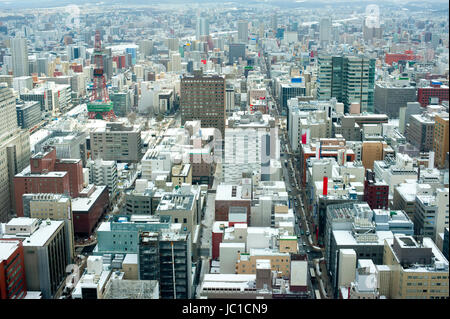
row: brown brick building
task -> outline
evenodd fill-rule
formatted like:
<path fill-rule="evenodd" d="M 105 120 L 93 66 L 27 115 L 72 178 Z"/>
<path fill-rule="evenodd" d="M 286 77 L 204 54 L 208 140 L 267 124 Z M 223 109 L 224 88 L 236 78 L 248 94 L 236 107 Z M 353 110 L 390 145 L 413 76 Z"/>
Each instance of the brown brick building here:
<path fill-rule="evenodd" d="M 225 93 L 226 87 L 224 78 L 217 75 L 203 75 L 199 72 L 192 76 L 184 76 L 181 81 L 180 103 L 182 124 L 184 125 L 186 121 L 201 120 L 201 127 L 211 127 L 216 128 L 221 132 L 223 140 L 225 129 Z"/>

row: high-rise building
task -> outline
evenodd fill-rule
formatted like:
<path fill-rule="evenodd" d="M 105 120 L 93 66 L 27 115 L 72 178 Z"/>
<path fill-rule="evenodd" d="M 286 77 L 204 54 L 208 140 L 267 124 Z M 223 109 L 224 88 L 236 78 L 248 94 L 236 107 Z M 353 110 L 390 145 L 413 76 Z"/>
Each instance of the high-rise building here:
<path fill-rule="evenodd" d="M 21 239 L 4 239 L 0 238 L 0 299 L 22 299 L 27 295 L 26 285 L 24 258 L 23 245 Z"/>
<path fill-rule="evenodd" d="M 200 17 L 199 16 L 197 20 L 196 31 L 196 39 L 199 40 L 200 40 L 202 36 L 208 36 L 209 34 L 209 20 L 206 18 Z"/>
<path fill-rule="evenodd" d="M 434 131 L 435 123 L 434 116 L 430 114 L 424 114 L 420 115 L 418 114 L 414 114 L 409 117 L 409 126 L 407 127 L 406 134 L 407 141 L 416 147 L 422 152 L 428 152 L 433 149 L 434 135 Z"/>
<path fill-rule="evenodd" d="M 65 226 L 64 221 L 59 221 L 43 220 L 32 218 L 23 217 L 21 218 L 14 218 L 5 225 L 5 233 L 3 238 L 8 239 L 21 239 L 23 244 L 26 283 L 27 291 L 41 291 L 43 299 L 50 299 L 61 295 L 66 276 L 66 266 L 71 263 L 69 250 L 73 249 L 67 245 Z"/>
<path fill-rule="evenodd" d="M 420 244 L 411 236 L 396 234 L 394 238 L 385 240 L 384 248 L 383 265 L 387 265 L 391 271 L 388 292 L 386 297 L 392 299 L 444 299 L 448 298 L 448 281 L 449 267 L 448 262 L 430 238 L 423 238 L 423 242 Z"/>
<path fill-rule="evenodd" d="M 181 81 L 181 86 L 180 103 L 182 126 L 186 121 L 201 120 L 201 127 L 212 127 L 218 129 L 222 135 L 220 140 L 223 140 L 225 131 L 225 79 L 217 75 L 208 75 L 196 74 L 192 76 L 188 75 L 183 77 Z"/>
<path fill-rule="evenodd" d="M 255 174 L 259 180 L 266 181 L 271 180 L 271 160 L 275 160 L 279 159 L 279 146 L 277 145 L 278 137 L 277 128 L 275 124 L 275 119 L 267 115 L 263 115 L 259 113 L 249 115 L 234 113 L 233 116 L 228 118 L 228 126 L 225 131 L 225 154 L 223 166 L 224 176 L 224 181 L 228 183 L 239 183 L 243 177 L 243 173 Z"/>
<path fill-rule="evenodd" d="M 228 54 L 229 58 L 229 64 L 232 64 L 239 61 L 239 57 L 240 58 L 243 60 L 245 60 L 246 56 L 245 44 L 243 43 L 230 43 L 229 46 L 229 50 Z"/>
<path fill-rule="evenodd" d="M 36 101 L 31 101 L 21 104 L 16 104 L 17 120 L 17 124 L 23 129 L 29 129 L 41 122 L 41 112 L 40 103 Z"/>
<path fill-rule="evenodd" d="M 374 94 L 374 112 L 381 114 L 387 114 L 391 118 L 399 118 L 399 111 L 401 107 L 406 107 L 408 102 L 415 102 L 417 98 L 416 97 L 416 87 L 410 86 L 403 87 L 395 86 L 385 82 L 380 82 L 375 85 Z"/>
<path fill-rule="evenodd" d="M 11 38 L 10 41 L 12 61 L 13 63 L 12 67 L 14 76 L 30 76 L 28 58 L 28 53 L 27 40 L 24 38 Z"/>
<path fill-rule="evenodd" d="M 116 197 L 118 184 L 117 166 L 115 161 L 104 161 L 100 159 L 94 160 L 96 161 L 90 160 L 88 161 L 86 167 L 89 168 L 89 183 L 94 184 L 100 186 L 107 186 L 109 193 L 110 200 Z"/>
<path fill-rule="evenodd" d="M 14 192 L 17 216 L 21 217 L 24 216 L 22 194 L 39 193 L 48 193 L 65 194 L 69 195 L 73 198 L 78 197 L 83 188 L 82 162 L 81 159 L 56 159 L 56 151 L 54 148 L 44 153 L 35 153 L 29 160 L 30 165 L 19 173 L 14 176 Z"/>
<path fill-rule="evenodd" d="M 140 58 L 143 59 L 146 57 L 151 55 L 153 51 L 153 41 L 151 40 L 141 40 L 139 43 L 139 48 Z"/>
<path fill-rule="evenodd" d="M 332 31 L 332 22 L 331 18 L 324 18 L 320 19 L 320 27 L 319 40 L 321 44 L 325 44 L 331 41 Z"/>
<path fill-rule="evenodd" d="M 387 209 L 389 206 L 388 202 L 389 198 L 389 185 L 382 181 L 378 181 L 375 177 L 375 173 L 370 169 L 366 169 L 366 175 L 364 185 L 364 201 L 366 201 L 371 209 Z"/>
<path fill-rule="evenodd" d="M 192 298 L 192 271 L 191 264 L 191 233 L 174 232 L 166 230 L 161 230 L 161 232 L 142 232 L 139 236 L 138 252 L 139 268 L 139 280 L 158 280 L 160 285 L 160 299 L 188 299 Z"/>
<path fill-rule="evenodd" d="M 361 112 L 373 112 L 374 98 L 375 66 L 375 59 L 361 56 L 339 56 L 319 55 L 318 61 L 319 71 L 318 77 L 319 83 L 317 90 L 317 98 L 320 100 L 328 100 L 334 97 L 340 102 L 344 103 L 345 112 L 347 113 L 351 104 L 355 102 L 360 104 Z"/>
<path fill-rule="evenodd" d="M 432 104 L 440 104 L 444 101 L 449 101 L 449 88 L 450 87 L 438 84 L 434 85 L 432 84 L 431 86 L 418 88 L 417 93 L 417 101 L 421 104 L 422 108 Z"/>
<path fill-rule="evenodd" d="M 64 221 L 65 225 L 64 229 L 65 233 L 66 245 L 67 245 L 69 254 L 69 259 L 73 260 L 75 252 L 74 249 L 74 224 L 72 210 L 72 202 L 69 196 L 61 194 L 45 194 L 23 194 L 24 212 L 24 216 L 27 217 L 41 219 L 48 219 L 58 221 Z"/>
<path fill-rule="evenodd" d="M 440 113 L 435 115 L 434 136 L 433 146 L 433 150 L 435 154 L 435 161 L 434 165 L 439 168 L 449 167 L 447 160 L 449 152 L 449 113 Z"/>
<path fill-rule="evenodd" d="M 272 31 L 275 35 L 276 30 L 277 32 L 278 24 L 278 17 L 276 13 L 274 13 L 271 18 L 271 25 Z"/>
<path fill-rule="evenodd" d="M 384 156 L 384 146 L 383 142 L 377 141 L 364 141 L 362 144 L 362 162 L 365 169 L 373 169 L 373 165 L 374 161 L 376 161 L 383 160 Z"/>
<path fill-rule="evenodd" d="M 12 90 L 4 86 L 0 86 L 0 117 L 3 119 L 0 122 L 0 221 L 7 222 L 9 219 L 9 213 L 15 207 L 14 202 L 14 186 L 13 179 L 15 174 L 23 170 L 28 164 L 30 152 L 30 136 L 28 131 L 23 131 L 19 129 L 17 123 L 16 101 Z"/>
<path fill-rule="evenodd" d="M 243 43 L 247 43 L 248 41 L 248 21 L 244 20 L 241 20 L 237 22 L 238 30 L 238 42 Z"/>
<path fill-rule="evenodd" d="M 143 155 L 142 152 L 141 131 L 138 126 L 126 126 L 122 123 L 107 123 L 105 128 L 98 128 L 90 133 L 91 143 L 92 159 L 100 158 L 101 159 L 110 161 L 135 162 L 133 163 L 139 162 Z"/>

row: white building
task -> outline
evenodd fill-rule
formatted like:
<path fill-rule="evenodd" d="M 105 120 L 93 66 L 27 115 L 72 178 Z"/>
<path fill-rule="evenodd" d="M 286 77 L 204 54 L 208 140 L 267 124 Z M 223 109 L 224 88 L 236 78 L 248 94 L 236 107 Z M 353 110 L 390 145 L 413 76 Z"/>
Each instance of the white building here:
<path fill-rule="evenodd" d="M 117 166 L 115 161 L 106 161 L 99 159 L 94 160 L 89 160 L 86 166 L 89 170 L 89 183 L 94 184 L 98 186 L 107 186 L 109 191 L 110 199 L 112 199 L 117 195 L 118 179 Z"/>
<path fill-rule="evenodd" d="M 246 244 L 243 242 L 221 242 L 220 245 L 220 274 L 234 274 L 236 270 L 236 263 L 238 258 L 238 254 L 245 252 L 245 248 Z"/>
<path fill-rule="evenodd" d="M 27 39 L 23 38 L 10 38 L 10 45 L 12 60 L 12 68 L 14 76 L 29 76 L 28 50 L 27 43 Z"/>
<path fill-rule="evenodd" d="M 257 176 L 259 180 L 263 181 L 274 180 L 272 175 L 278 176 L 277 165 L 273 161 L 279 161 L 279 146 L 278 131 L 274 120 L 271 116 L 262 114 L 258 112 L 254 114 L 243 114 L 239 112 L 228 118 L 228 126 L 225 130 L 225 157 L 223 165 L 224 179 L 224 183 L 237 183 L 243 178 L 242 173 L 248 173 L 252 176 Z M 279 164 L 280 169 L 282 164 Z"/>

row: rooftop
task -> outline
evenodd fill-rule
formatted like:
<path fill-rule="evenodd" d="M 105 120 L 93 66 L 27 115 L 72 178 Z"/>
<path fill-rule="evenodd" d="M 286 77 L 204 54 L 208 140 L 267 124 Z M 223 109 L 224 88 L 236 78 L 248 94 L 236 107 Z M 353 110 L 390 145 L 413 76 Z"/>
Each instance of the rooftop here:
<path fill-rule="evenodd" d="M 107 186 L 96 186 L 96 188 L 94 192 L 88 197 L 80 197 L 72 199 L 72 211 L 77 212 L 85 212 L 89 211 L 106 187 Z"/>
<path fill-rule="evenodd" d="M 62 225 L 64 224 L 64 221 L 45 220 L 40 224 L 38 229 L 30 236 L 5 235 L 3 237 L 4 239 L 15 238 L 24 238 L 23 242 L 23 246 L 32 246 L 41 247 L 45 245 L 58 229 Z M 26 219 L 33 220 L 32 218 L 28 218 Z"/>

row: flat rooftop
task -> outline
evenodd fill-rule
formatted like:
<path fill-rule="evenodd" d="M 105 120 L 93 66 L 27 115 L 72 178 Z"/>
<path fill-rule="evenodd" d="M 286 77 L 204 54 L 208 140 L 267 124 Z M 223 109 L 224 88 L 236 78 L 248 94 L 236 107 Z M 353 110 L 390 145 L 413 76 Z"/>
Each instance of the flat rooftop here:
<path fill-rule="evenodd" d="M 22 243 L 24 247 L 29 246 L 33 246 L 40 247 L 44 246 L 57 230 L 60 226 L 64 224 L 64 221 L 43 220 L 38 229 L 30 236 L 26 236 L 6 235 L 3 236 L 4 239 L 15 238 L 19 238 L 24 239 Z"/>
<path fill-rule="evenodd" d="M 80 197 L 72 199 L 72 211 L 75 212 L 85 212 L 89 211 L 106 187 L 107 186 L 96 186 L 96 188 L 94 192 L 88 197 Z"/>
<path fill-rule="evenodd" d="M 8 259 L 11 255 L 16 250 L 19 245 L 19 242 L 16 240 L 10 240 L 12 241 L 4 240 L 0 240 L 0 263 L 4 260 Z"/>

